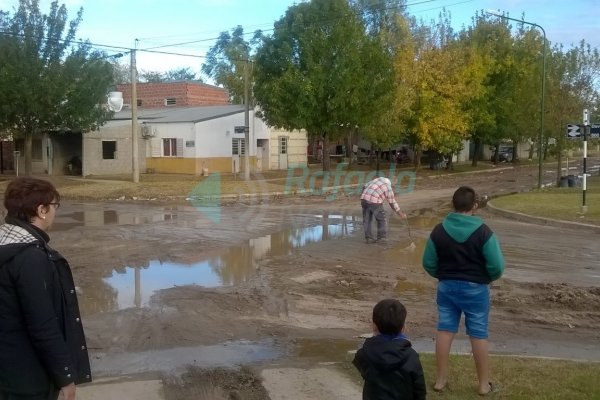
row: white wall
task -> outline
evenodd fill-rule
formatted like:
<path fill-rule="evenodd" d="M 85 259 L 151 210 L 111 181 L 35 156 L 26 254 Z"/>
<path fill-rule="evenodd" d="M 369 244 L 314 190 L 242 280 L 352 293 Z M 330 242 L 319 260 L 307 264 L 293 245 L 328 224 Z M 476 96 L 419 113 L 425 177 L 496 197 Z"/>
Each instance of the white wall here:
<path fill-rule="evenodd" d="M 231 157 L 232 145 L 232 139 L 237 138 L 244 139 L 244 133 L 234 133 L 234 127 L 245 125 L 245 117 L 243 112 L 228 116 L 196 123 L 196 147 L 195 158 L 218 157 Z M 249 153 L 252 157 L 256 155 L 256 139 L 269 139 L 269 130 L 266 124 L 260 119 L 254 117 L 254 112 L 250 112 L 250 127 L 249 136 L 250 140 Z"/>
<path fill-rule="evenodd" d="M 154 139 L 183 139 L 183 158 L 195 158 L 195 147 L 186 148 L 185 141 L 195 141 L 195 146 L 199 146 L 195 137 L 195 129 L 194 124 L 190 122 L 172 123 L 153 123 L 149 121 L 144 122 L 148 127 L 147 129 L 153 132 L 153 136 L 149 137 L 146 137 L 145 152 L 146 157 L 152 157 L 151 140 Z M 163 154 L 162 144 L 162 140 L 159 140 L 161 155 Z"/>
<path fill-rule="evenodd" d="M 283 136 L 288 137 L 288 166 L 305 165 L 307 164 L 307 148 L 308 144 L 306 130 L 298 130 L 288 131 L 280 129 L 272 128 L 270 130 L 270 162 L 269 169 L 275 170 L 279 169 L 279 138 Z"/>

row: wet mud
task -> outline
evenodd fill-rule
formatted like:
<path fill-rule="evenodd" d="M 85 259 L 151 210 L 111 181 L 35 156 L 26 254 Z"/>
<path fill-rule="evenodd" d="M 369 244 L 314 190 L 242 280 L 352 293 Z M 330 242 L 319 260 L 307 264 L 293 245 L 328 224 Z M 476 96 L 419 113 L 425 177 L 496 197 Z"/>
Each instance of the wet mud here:
<path fill-rule="evenodd" d="M 346 359 L 348 351 L 361 345 L 360 334 L 369 333 L 372 306 L 383 297 L 397 297 L 408 307 L 407 332 L 419 351 L 432 351 L 436 317 L 435 282 L 421 268 L 421 257 L 429 233 L 449 209 L 449 199 L 457 186 L 467 184 L 490 196 L 532 187 L 537 172 L 532 168 L 432 179 L 417 179 L 416 191 L 397 197 L 402 208 L 409 213 L 408 224 L 390 215 L 388 242 L 365 244 L 357 196 L 341 196 L 333 201 L 324 197 L 302 197 L 248 200 L 223 204 L 219 222 L 190 205 L 169 206 L 127 202 L 92 203 L 64 202 L 51 235 L 52 245 L 61 251 L 71 263 L 78 289 L 95 376 L 104 377 L 125 374 L 160 374 L 166 386 L 166 398 L 226 398 L 269 399 L 257 379 L 262 369 L 312 366 Z M 491 340 L 492 352 L 600 360 L 600 248 L 597 244 L 598 235 L 573 229 L 530 225 L 493 215 L 482 209 L 481 216 L 498 235 L 507 259 L 506 275 L 492 286 Z M 457 337 L 457 346 L 467 341 L 463 333 Z"/>

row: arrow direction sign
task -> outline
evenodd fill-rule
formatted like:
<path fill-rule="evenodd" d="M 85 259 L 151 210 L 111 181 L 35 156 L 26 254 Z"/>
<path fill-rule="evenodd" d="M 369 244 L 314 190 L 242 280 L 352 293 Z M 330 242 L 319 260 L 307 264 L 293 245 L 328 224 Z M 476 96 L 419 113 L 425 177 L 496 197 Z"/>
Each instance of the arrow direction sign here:
<path fill-rule="evenodd" d="M 567 137 L 570 138 L 579 138 L 582 136 L 582 132 L 579 125 L 575 124 L 568 124 L 567 127 Z"/>
<path fill-rule="evenodd" d="M 583 125 L 577 124 L 568 124 L 567 126 L 566 137 L 570 139 L 578 139 L 583 138 Z M 588 139 L 595 138 L 600 138 L 600 123 L 593 123 L 589 125 L 590 129 L 588 132 Z"/>

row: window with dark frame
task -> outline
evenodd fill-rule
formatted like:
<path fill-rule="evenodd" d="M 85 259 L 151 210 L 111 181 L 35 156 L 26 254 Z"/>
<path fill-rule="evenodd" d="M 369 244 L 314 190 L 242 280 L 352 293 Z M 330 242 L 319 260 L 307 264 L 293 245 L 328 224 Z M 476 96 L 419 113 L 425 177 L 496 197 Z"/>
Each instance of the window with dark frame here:
<path fill-rule="evenodd" d="M 116 159 L 116 153 L 117 149 L 116 146 L 117 142 L 115 141 L 102 141 L 102 156 L 103 160 Z"/>
<path fill-rule="evenodd" d="M 176 157 L 177 155 L 177 139 L 175 138 L 164 138 L 163 141 L 163 156 L 168 157 Z"/>
<path fill-rule="evenodd" d="M 245 155 L 245 139 L 241 139 L 236 138 L 232 139 L 232 155 Z"/>
<path fill-rule="evenodd" d="M 286 137 L 281 137 L 280 140 L 280 154 L 287 154 L 288 146 L 288 138 Z"/>

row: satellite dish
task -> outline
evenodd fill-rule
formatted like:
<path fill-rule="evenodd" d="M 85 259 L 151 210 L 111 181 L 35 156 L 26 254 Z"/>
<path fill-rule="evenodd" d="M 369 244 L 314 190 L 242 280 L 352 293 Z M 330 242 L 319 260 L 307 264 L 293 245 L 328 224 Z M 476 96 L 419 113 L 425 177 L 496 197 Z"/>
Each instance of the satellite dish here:
<path fill-rule="evenodd" d="M 117 112 L 121 111 L 121 110 L 123 106 L 123 96 L 122 92 L 109 92 L 108 94 L 108 98 L 107 102 L 108 106 L 111 111 Z"/>

